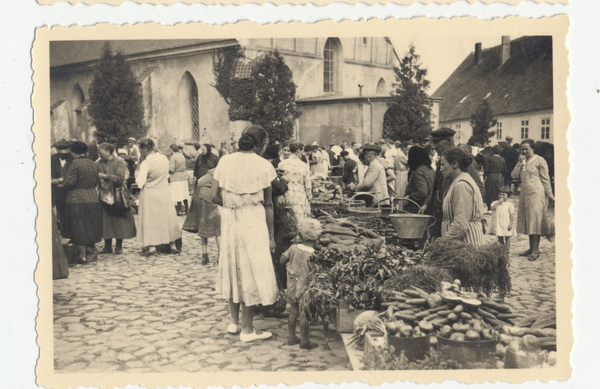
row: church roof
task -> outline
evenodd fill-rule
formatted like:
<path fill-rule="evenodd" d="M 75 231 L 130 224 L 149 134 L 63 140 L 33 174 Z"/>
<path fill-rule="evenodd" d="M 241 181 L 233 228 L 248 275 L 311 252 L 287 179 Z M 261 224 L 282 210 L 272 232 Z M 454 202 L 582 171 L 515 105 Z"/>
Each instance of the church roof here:
<path fill-rule="evenodd" d="M 102 49 L 105 43 L 109 42 L 114 53 L 121 53 L 127 57 L 144 54 L 156 53 L 162 51 L 174 49 L 190 48 L 215 43 L 229 41 L 224 39 L 166 39 L 162 40 L 92 40 L 70 41 L 50 41 L 50 66 L 55 67 L 87 63 L 99 60 L 102 55 Z"/>
<path fill-rule="evenodd" d="M 440 122 L 464 119 L 469 119 L 484 98 L 490 105 L 494 115 L 521 113 L 553 109 L 552 36 L 526 36 L 510 42 L 510 58 L 500 67 L 501 45 L 483 50 L 480 64 L 475 65 L 475 53 L 471 53 L 432 96 L 443 99 L 440 103 Z"/>

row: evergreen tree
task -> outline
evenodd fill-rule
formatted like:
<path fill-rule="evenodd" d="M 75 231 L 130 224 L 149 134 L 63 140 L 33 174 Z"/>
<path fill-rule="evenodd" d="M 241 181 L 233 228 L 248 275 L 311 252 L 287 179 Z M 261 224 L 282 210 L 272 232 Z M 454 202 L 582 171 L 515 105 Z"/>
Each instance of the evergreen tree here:
<path fill-rule="evenodd" d="M 271 141 L 285 142 L 293 136 L 295 121 L 301 115 L 295 103 L 296 86 L 293 82 L 292 73 L 285 63 L 284 59 L 277 50 L 265 54 L 257 59 L 252 70 L 252 77 L 254 81 L 255 95 L 255 103 L 250 115 L 249 119 L 253 124 L 262 126 L 268 133 Z"/>
<path fill-rule="evenodd" d="M 125 59 L 120 53 L 113 55 L 109 42 L 104 45 L 102 58 L 97 67 L 90 89 L 90 101 L 88 112 L 97 130 L 118 138 L 120 145 L 126 143 L 126 139 L 131 136 L 139 138 L 147 135 L 147 127 L 144 122 L 144 112 L 141 86 Z"/>
<path fill-rule="evenodd" d="M 490 128 L 496 126 L 497 121 L 494 117 L 492 110 L 489 104 L 486 100 L 483 100 L 477 109 L 475 113 L 471 116 L 470 121 L 473 130 L 473 134 L 469 139 L 467 143 L 469 145 L 483 147 L 490 143 L 490 139 L 497 131 L 489 131 Z"/>
<path fill-rule="evenodd" d="M 430 84 L 426 77 L 428 72 L 420 63 L 420 57 L 416 52 L 415 47 L 411 43 L 409 50 L 401 60 L 399 67 L 394 69 L 396 78 L 395 88 L 392 94 L 392 101 L 389 105 L 389 109 L 386 115 L 389 125 L 384 137 L 399 141 L 418 140 L 427 137 L 431 131 L 431 111 L 432 103 L 427 94 Z"/>

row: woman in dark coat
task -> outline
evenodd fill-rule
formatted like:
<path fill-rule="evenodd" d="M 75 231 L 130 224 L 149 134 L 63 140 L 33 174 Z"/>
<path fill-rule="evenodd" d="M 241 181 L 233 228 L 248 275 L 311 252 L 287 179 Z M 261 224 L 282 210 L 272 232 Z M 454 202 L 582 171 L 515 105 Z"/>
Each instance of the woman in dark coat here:
<path fill-rule="evenodd" d="M 116 246 L 114 251 L 114 255 L 122 254 L 122 245 L 123 239 L 130 239 L 136 237 L 136 228 L 132 212 L 130 208 L 124 211 L 116 211 L 109 205 L 102 203 L 102 227 L 105 244 L 101 253 L 108 254 L 113 253 L 112 244 L 112 239 L 116 239 Z M 115 158 L 113 154 L 114 150 L 113 146 L 107 143 L 103 143 L 98 146 L 98 152 L 101 158 L 98 165 L 100 185 L 115 188 L 123 188 L 125 193 L 127 193 L 127 184 L 125 178 L 127 169 L 125 161 L 120 158 Z"/>
<path fill-rule="evenodd" d="M 219 161 L 219 156 L 215 155 L 212 151 L 212 146 L 209 144 L 203 144 L 200 148 L 200 152 L 195 162 L 194 169 L 194 175 L 196 182 L 206 174 L 208 170 L 216 168 Z"/>
<path fill-rule="evenodd" d="M 419 146 L 414 146 L 409 149 L 407 163 L 409 168 L 408 177 L 408 183 L 405 192 L 405 197 L 417 203 L 418 207 L 413 203 L 408 201 L 402 202 L 404 210 L 410 213 L 418 213 L 419 209 L 431 195 L 433 188 L 435 173 L 432 168 L 429 153 L 423 148 Z"/>
<path fill-rule="evenodd" d="M 67 189 L 64 236 L 70 239 L 72 244 L 76 247 L 78 260 L 81 263 L 86 263 L 86 252 L 95 252 L 95 243 L 100 242 L 102 238 L 102 216 L 96 187 L 99 183 L 98 168 L 94 161 L 86 157 L 88 147 L 84 142 L 76 141 L 71 145 L 71 151 L 73 158 L 62 185 Z"/>
<path fill-rule="evenodd" d="M 502 147 L 496 144 L 493 148 L 493 154 L 486 159 L 488 160 L 485 185 L 485 202 L 488 209 L 491 209 L 491 203 L 499 199 L 499 190 L 504 184 L 504 177 L 507 173 L 507 168 L 505 160 L 499 155 L 502 151 Z"/>

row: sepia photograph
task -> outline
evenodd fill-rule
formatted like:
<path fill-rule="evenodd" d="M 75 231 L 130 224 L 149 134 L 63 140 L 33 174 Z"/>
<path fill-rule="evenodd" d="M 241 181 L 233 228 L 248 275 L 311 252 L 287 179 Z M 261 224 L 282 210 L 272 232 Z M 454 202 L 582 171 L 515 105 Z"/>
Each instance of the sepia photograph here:
<path fill-rule="evenodd" d="M 571 375 L 572 319 L 571 253 L 566 129 L 570 120 L 566 99 L 568 17 L 533 20 L 517 18 L 489 21 L 473 19 L 351 22 L 310 25 L 165 26 L 155 25 L 79 27 L 37 30 L 33 52 L 36 169 L 40 266 L 36 272 L 40 300 L 38 382 L 53 388 L 71 385 L 190 384 L 198 377 L 212 377 L 205 384 L 340 382 L 348 380 L 439 382 L 449 378 L 469 382 L 565 379 Z"/>

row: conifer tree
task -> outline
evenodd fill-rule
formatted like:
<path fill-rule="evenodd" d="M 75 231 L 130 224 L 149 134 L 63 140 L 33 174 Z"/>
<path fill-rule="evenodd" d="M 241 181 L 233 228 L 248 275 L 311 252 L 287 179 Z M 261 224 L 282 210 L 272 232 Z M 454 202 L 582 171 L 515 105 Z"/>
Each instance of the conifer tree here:
<path fill-rule="evenodd" d="M 249 119 L 253 124 L 262 126 L 268 133 L 271 141 L 287 141 L 293 136 L 295 121 L 301 114 L 296 105 L 296 86 L 293 82 L 292 72 L 285 64 L 284 57 L 276 50 L 267 53 L 257 59 L 253 67 L 252 74 L 255 90 L 255 103 Z"/>
<path fill-rule="evenodd" d="M 384 137 L 399 141 L 414 140 L 419 140 L 428 136 L 431 131 L 431 111 L 432 103 L 427 94 L 431 82 L 426 77 L 428 72 L 420 63 L 420 57 L 416 52 L 415 47 L 411 44 L 408 51 L 400 62 L 400 66 L 394 69 L 396 78 L 395 88 L 392 94 L 392 101 L 389 105 L 389 109 L 386 116 L 390 123 Z"/>
<path fill-rule="evenodd" d="M 494 117 L 492 110 L 489 104 L 486 100 L 483 100 L 477 109 L 475 113 L 471 116 L 470 121 L 473 130 L 473 134 L 466 143 L 473 146 L 484 147 L 490 143 L 490 139 L 497 131 L 489 131 L 490 128 L 496 126 L 497 121 Z"/>
<path fill-rule="evenodd" d="M 120 145 L 125 144 L 128 137 L 140 138 L 147 134 L 147 127 L 144 122 L 144 112 L 141 86 L 125 59 L 120 53 L 113 55 L 109 42 L 104 45 L 102 58 L 96 69 L 94 77 L 90 87 L 90 101 L 88 112 L 97 130 L 118 138 Z"/>

